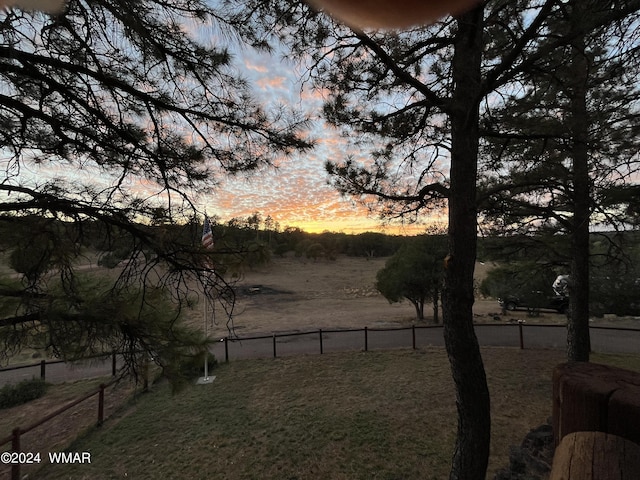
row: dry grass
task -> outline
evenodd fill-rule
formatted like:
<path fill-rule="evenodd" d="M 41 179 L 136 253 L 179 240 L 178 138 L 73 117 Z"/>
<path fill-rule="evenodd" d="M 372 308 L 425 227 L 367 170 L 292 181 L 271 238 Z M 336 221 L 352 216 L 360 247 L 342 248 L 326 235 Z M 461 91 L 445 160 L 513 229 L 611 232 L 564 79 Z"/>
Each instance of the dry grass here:
<path fill-rule="evenodd" d="M 209 386 L 193 386 L 172 397 L 165 385 L 140 398 L 124 417 L 118 415 L 73 445 L 70 451 L 92 451 L 92 465 L 47 467 L 42 476 L 49 479 L 106 479 L 119 478 L 154 479 L 163 478 L 220 479 L 438 479 L 447 478 L 456 430 L 455 396 L 445 352 L 437 347 L 423 350 L 357 353 L 264 360 L 239 361 L 220 366 L 215 372 L 217 379 Z M 563 361 L 563 352 L 548 350 L 541 351 L 491 348 L 483 350 L 492 399 L 492 439 L 489 478 L 507 463 L 509 445 L 518 444 L 529 430 L 546 421 L 551 413 L 551 376 L 553 367 Z M 593 360 L 629 366 L 631 357 L 600 355 Z M 632 367 L 640 369 L 640 360 L 634 356 Z"/>
<path fill-rule="evenodd" d="M 218 367 L 214 385 L 191 387 L 173 397 L 166 386 L 158 386 L 153 393 L 138 398 L 129 409 L 109 419 L 103 428 L 94 430 L 71 446 L 70 451 L 92 451 L 92 464 L 46 468 L 33 477 L 52 479 L 170 478 L 211 479 L 440 479 L 448 476 L 456 430 L 455 395 L 445 351 L 435 348 L 417 351 L 370 352 L 235 362 Z M 279 259 L 267 268 L 247 273 L 243 285 L 259 284 L 288 292 L 280 295 L 260 295 L 241 297 L 236 323 L 238 334 L 312 328 L 379 326 L 412 323 L 413 310 L 409 304 L 391 305 L 378 295 L 369 295 L 376 271 L 384 265 L 384 259 L 370 261 L 340 257 L 337 262 L 312 264 L 298 259 Z M 526 432 L 546 421 L 551 413 L 551 373 L 554 366 L 564 360 L 563 351 L 541 351 L 492 348 L 483 350 L 492 398 L 492 434 L 490 475 L 507 464 L 509 445 L 520 443 Z M 477 301 L 475 307 L 477 321 L 492 321 L 498 304 L 494 301 Z M 82 415 L 78 412 L 39 436 L 45 443 Z M 627 366 L 630 358 L 623 356 L 594 356 L 593 360 Z M 527 322 L 563 322 L 563 316 L 547 314 Z M 191 320 L 201 326 L 200 309 L 193 310 Z M 525 319 L 527 313 L 519 312 L 509 316 Z M 95 406 L 92 402 L 89 424 L 93 422 Z M 35 409 L 34 419 L 43 416 Z M 640 370 L 640 360 L 633 367 Z"/>
<path fill-rule="evenodd" d="M 26 452 L 39 453 L 43 462 L 48 461 L 48 452 L 62 451 L 81 434 L 97 424 L 98 396 L 95 395 L 29 432 L 21 436 L 21 449 Z M 44 396 L 27 404 L 2 410 L 0 417 L 0 438 L 3 439 L 11 435 L 13 429 L 17 427 L 25 429 L 50 414 L 97 389 L 100 384 L 109 382 L 111 377 L 88 380 L 84 380 L 57 385 L 50 385 Z M 104 416 L 108 417 L 125 404 L 134 390 L 134 385 L 128 382 L 122 382 L 105 388 Z M 10 468 L 5 465 L 0 465 L 0 479 L 8 479 Z M 36 466 L 22 466 L 22 474 L 28 474 L 36 470 Z M 0 445 L 0 451 L 10 450 L 11 444 Z"/>

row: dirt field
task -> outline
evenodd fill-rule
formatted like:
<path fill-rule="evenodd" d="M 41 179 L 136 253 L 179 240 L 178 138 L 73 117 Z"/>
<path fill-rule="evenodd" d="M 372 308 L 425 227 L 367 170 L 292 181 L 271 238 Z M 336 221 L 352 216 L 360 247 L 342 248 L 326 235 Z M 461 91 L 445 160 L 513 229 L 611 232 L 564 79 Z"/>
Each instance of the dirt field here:
<path fill-rule="evenodd" d="M 334 261 L 314 261 L 290 256 L 285 258 L 276 258 L 267 266 L 246 272 L 243 278 L 235 285 L 239 294 L 234 324 L 237 336 L 260 333 L 301 331 L 318 328 L 374 327 L 404 325 L 415 323 L 415 310 L 410 302 L 391 304 L 374 288 L 376 274 L 385 264 L 386 258 L 368 259 L 342 256 Z M 505 316 L 501 316 L 497 301 L 493 299 L 477 299 L 474 308 L 476 322 L 513 321 L 524 318 L 529 322 L 562 322 L 566 317 L 551 313 L 543 313 L 540 317 L 528 318 L 525 312 L 510 312 Z M 219 319 L 210 332 L 215 336 L 227 336 L 224 319 Z M 490 266 L 479 263 L 475 269 L 478 282 L 483 278 Z M 432 315 L 432 305 L 426 305 L 425 312 L 429 322 Z"/>

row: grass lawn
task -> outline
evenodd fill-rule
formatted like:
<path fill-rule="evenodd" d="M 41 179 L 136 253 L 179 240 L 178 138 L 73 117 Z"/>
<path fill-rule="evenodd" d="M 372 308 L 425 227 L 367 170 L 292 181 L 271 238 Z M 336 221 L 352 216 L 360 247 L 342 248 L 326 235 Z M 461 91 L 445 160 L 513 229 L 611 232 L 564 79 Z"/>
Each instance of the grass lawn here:
<path fill-rule="evenodd" d="M 98 396 L 95 395 L 85 401 L 80 403 L 29 432 L 22 434 L 20 438 L 22 451 L 40 454 L 42 462 L 48 461 L 48 452 L 62 451 L 73 440 L 96 424 L 97 418 Z M 4 439 L 11 435 L 12 430 L 17 427 L 24 429 L 78 399 L 84 397 L 90 392 L 97 390 L 100 384 L 109 382 L 111 377 L 90 379 L 61 384 L 49 385 L 44 396 L 22 405 L 0 410 L 0 438 Z M 105 394 L 104 414 L 109 417 L 131 398 L 135 387 L 133 383 L 121 382 L 114 386 L 107 387 Z M 23 478 L 45 478 L 32 474 L 39 466 L 35 465 L 24 465 L 21 470 Z M 0 479 L 10 479 L 10 465 L 0 464 Z M 11 449 L 11 443 L 0 446 L 0 451 L 4 452 Z"/>
<path fill-rule="evenodd" d="M 445 351 L 439 347 L 416 351 L 347 353 L 289 358 L 237 361 L 219 367 L 213 372 L 217 377 L 212 385 L 190 386 L 173 396 L 167 385 L 156 385 L 151 393 L 140 396 L 129 407 L 109 419 L 102 428 L 92 430 L 67 450 L 75 452 L 91 451 L 91 464 L 43 467 L 36 477 L 51 479 L 265 479 L 387 479 L 446 479 L 448 475 L 456 431 L 455 395 Z M 489 478 L 508 463 L 509 445 L 519 444 L 529 430 L 545 422 L 551 413 L 551 378 L 553 366 L 564 361 L 563 351 L 489 348 L 483 350 L 492 401 L 492 439 Z M 592 360 L 640 370 L 640 358 L 597 355 Z"/>

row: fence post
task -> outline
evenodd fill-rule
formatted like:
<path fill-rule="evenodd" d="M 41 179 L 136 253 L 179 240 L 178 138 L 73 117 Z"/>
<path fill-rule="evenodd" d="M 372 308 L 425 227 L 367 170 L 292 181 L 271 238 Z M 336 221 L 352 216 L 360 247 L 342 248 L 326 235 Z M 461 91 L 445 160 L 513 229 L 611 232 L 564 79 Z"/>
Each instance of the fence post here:
<path fill-rule="evenodd" d="M 520 349 L 524 349 L 523 330 L 523 324 L 522 320 L 519 320 L 518 323 L 519 331 L 519 335 Z"/>
<path fill-rule="evenodd" d="M 112 353 L 112 376 L 116 376 L 117 369 L 116 358 L 116 352 L 115 349 Z"/>
<path fill-rule="evenodd" d="M 365 340 L 365 351 L 368 351 L 368 327 L 365 326 L 364 328 Z"/>
<path fill-rule="evenodd" d="M 20 427 L 15 427 L 12 432 L 12 452 L 21 452 L 20 441 Z M 20 480 L 20 464 L 21 463 L 17 462 L 12 464 L 11 469 L 11 480 Z"/>
<path fill-rule="evenodd" d="M 412 346 L 413 350 L 416 350 L 416 335 L 415 324 L 413 324 L 412 327 Z"/>
<path fill-rule="evenodd" d="M 322 329 L 319 329 L 319 338 L 320 350 L 320 354 L 323 354 L 323 338 Z"/>
<path fill-rule="evenodd" d="M 40 365 L 40 376 L 42 380 L 45 380 L 46 376 L 46 362 L 45 360 L 41 360 Z"/>
<path fill-rule="evenodd" d="M 273 357 L 276 358 L 276 335 L 274 332 L 273 337 Z"/>
<path fill-rule="evenodd" d="M 104 396 L 105 386 L 104 384 L 100 384 L 99 388 L 98 403 L 98 426 L 102 426 L 104 417 Z"/>
<path fill-rule="evenodd" d="M 225 363 L 229 363 L 229 359 L 228 344 L 228 337 L 224 337 L 224 341 L 225 359 Z"/>

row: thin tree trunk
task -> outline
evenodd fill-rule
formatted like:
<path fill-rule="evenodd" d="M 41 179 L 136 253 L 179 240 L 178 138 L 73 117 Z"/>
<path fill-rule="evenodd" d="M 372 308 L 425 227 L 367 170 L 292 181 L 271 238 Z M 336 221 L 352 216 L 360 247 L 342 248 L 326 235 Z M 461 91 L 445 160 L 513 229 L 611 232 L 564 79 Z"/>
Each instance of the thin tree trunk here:
<path fill-rule="evenodd" d="M 416 314 L 416 319 L 420 321 L 420 320 L 424 320 L 424 313 L 423 306 L 424 302 L 418 300 L 410 299 L 410 300 L 414 307 Z"/>
<path fill-rule="evenodd" d="M 458 417 L 458 432 L 450 476 L 450 480 L 484 480 L 488 462 L 490 442 L 490 400 L 483 363 L 473 325 L 472 307 L 474 302 L 473 279 L 477 242 L 476 185 L 479 132 L 479 109 L 481 78 L 480 64 L 482 56 L 483 6 L 458 17 L 458 31 L 455 38 L 455 52 L 453 62 L 453 82 L 455 86 L 451 106 L 451 157 L 448 236 L 449 242 L 449 254 L 445 262 L 445 283 L 443 298 L 444 337 L 456 390 Z"/>

